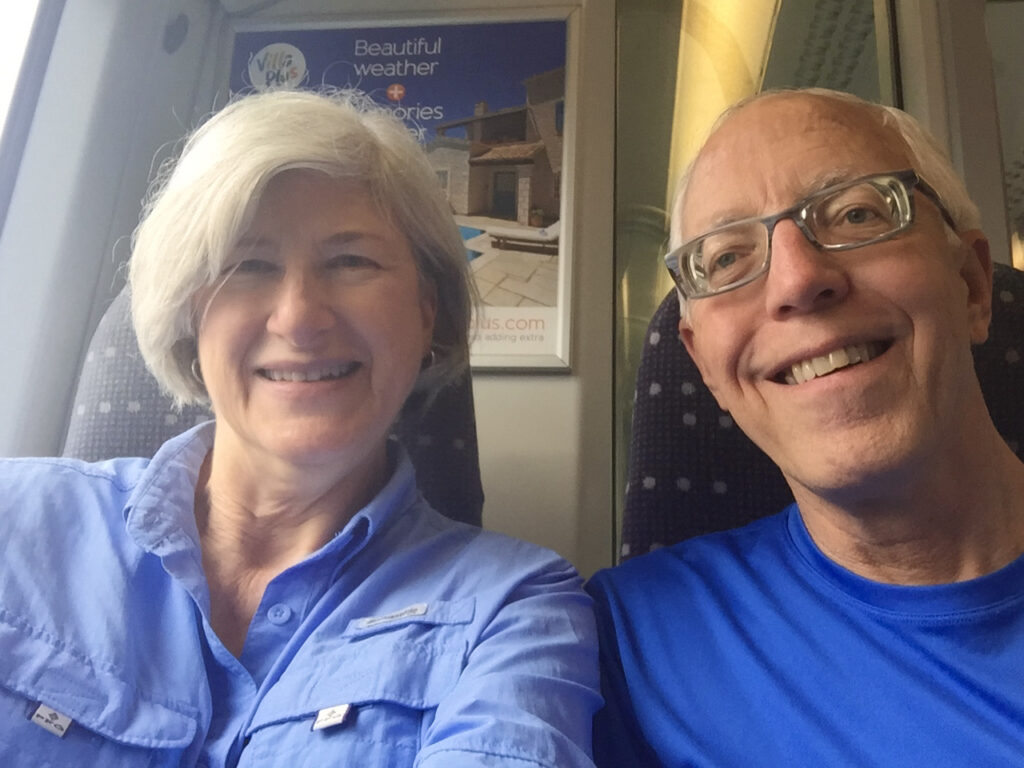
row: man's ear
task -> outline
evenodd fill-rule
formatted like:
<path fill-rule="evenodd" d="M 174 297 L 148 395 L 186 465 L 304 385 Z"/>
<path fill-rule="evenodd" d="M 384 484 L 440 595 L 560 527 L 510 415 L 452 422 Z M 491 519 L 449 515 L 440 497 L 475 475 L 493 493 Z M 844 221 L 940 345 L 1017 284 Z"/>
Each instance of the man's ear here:
<path fill-rule="evenodd" d="M 687 351 L 699 370 L 703 381 L 708 388 L 718 404 L 721 410 L 728 412 L 728 409 L 720 398 L 713 380 L 706 371 L 703 360 L 697 350 L 694 337 L 694 330 L 691 324 L 687 319 L 684 311 L 684 315 L 680 320 L 678 327 L 679 337 Z"/>
<path fill-rule="evenodd" d="M 960 269 L 960 274 L 968 288 L 968 316 L 972 342 L 978 345 L 987 339 L 992 315 L 991 307 L 993 284 L 993 267 L 988 240 L 980 230 L 969 230 L 959 234 L 965 251 L 963 264 Z"/>

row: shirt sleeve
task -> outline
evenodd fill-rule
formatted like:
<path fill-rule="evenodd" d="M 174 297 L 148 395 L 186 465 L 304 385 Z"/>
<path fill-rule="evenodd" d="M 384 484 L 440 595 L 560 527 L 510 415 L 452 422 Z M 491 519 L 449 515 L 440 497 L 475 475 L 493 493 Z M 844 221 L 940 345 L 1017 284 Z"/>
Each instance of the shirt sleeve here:
<path fill-rule="evenodd" d="M 533 571 L 510 591 L 467 654 L 465 666 L 454 689 L 438 706 L 433 721 L 427 728 L 415 765 L 419 768 L 482 768 L 491 766 L 559 768 L 591 768 L 591 718 L 600 705 L 596 629 L 590 600 L 582 589 L 580 578 L 566 562 L 553 559 L 542 567 Z"/>
<path fill-rule="evenodd" d="M 601 689 L 605 703 L 595 716 L 593 750 L 595 762 L 598 768 L 620 768 L 624 766 L 651 767 L 662 765 L 643 735 L 637 720 L 619 650 L 619 625 L 629 621 L 626 617 L 617 613 L 614 608 L 614 596 L 609 594 L 600 573 L 588 582 L 586 589 L 594 599 L 599 638 Z"/>

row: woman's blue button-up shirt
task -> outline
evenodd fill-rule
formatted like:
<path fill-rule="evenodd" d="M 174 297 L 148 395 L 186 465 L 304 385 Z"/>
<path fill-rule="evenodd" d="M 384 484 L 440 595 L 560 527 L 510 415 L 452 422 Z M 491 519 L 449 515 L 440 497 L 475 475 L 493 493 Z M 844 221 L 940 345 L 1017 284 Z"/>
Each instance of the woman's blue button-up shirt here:
<path fill-rule="evenodd" d="M 0 460 L 0 766 L 285 766 L 541 766 L 556 768 L 590 765 L 590 718 L 599 705 L 595 630 L 591 606 L 572 567 L 547 550 L 451 521 L 429 508 L 416 489 L 412 465 L 398 449 L 395 472 L 384 490 L 323 548 L 270 582 L 250 626 L 241 659 L 229 653 L 209 626 L 209 600 L 192 506 L 198 470 L 213 440 L 213 425 L 207 423 L 166 443 L 152 460 L 124 459 L 94 464 L 58 459 Z"/>

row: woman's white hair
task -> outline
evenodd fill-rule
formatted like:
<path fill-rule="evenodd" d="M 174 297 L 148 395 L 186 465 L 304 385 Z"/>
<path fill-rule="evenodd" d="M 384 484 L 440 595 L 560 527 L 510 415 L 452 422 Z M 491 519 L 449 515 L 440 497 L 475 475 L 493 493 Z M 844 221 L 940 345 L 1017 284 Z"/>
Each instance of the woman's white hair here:
<path fill-rule="evenodd" d="M 877 120 L 878 124 L 894 130 L 906 146 L 911 166 L 935 191 L 951 216 L 957 232 L 981 228 L 981 217 L 979 209 L 971 199 L 964 183 L 953 166 L 946 152 L 934 136 L 909 114 L 897 108 L 874 103 L 848 93 L 824 88 L 806 88 L 802 89 L 772 89 L 742 99 L 725 110 L 712 125 L 702 147 L 684 171 L 676 186 L 671 209 L 670 248 L 675 248 L 682 244 L 681 215 L 694 168 L 700 158 L 703 147 L 731 116 L 746 106 L 766 98 L 794 96 L 808 96 L 842 102 L 860 109 Z M 685 301 L 680 294 L 681 305 L 685 307 Z"/>
<path fill-rule="evenodd" d="M 458 377 L 468 364 L 468 337 L 471 308 L 476 295 L 469 278 L 465 248 L 448 203 L 424 152 L 403 124 L 364 95 L 352 92 L 273 91 L 240 97 L 212 117 L 189 136 L 179 159 L 162 168 L 151 188 L 134 236 L 129 275 L 133 321 L 144 361 L 163 388 L 182 404 L 208 401 L 205 390 L 191 369 L 197 353 L 196 339 L 201 311 L 193 301 L 200 291 L 218 282 L 228 255 L 249 226 L 268 182 L 290 168 L 315 170 L 366 189 L 381 211 L 410 242 L 422 289 L 436 292 L 437 310 L 432 342 L 433 364 L 423 370 L 414 389 L 429 400 L 442 386 Z"/>

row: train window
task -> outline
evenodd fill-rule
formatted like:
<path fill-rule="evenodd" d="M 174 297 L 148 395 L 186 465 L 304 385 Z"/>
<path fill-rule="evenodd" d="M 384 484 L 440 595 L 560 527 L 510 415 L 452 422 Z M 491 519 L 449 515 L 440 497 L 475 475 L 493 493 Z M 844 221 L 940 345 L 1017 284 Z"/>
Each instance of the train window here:
<path fill-rule="evenodd" d="M 0 29 L 0 47 L 5 53 L 4 71 L 0 79 L 0 124 L 5 124 L 10 103 L 21 67 L 38 5 L 38 0 L 25 0 L 14 5 L 5 12 L 5 23 Z"/>
<path fill-rule="evenodd" d="M 993 58 L 993 66 L 1002 148 L 1003 174 L 1014 266 L 1024 270 L 1024 98 L 1021 94 L 1024 87 L 1024 53 L 1019 42 L 1020 32 L 1024 25 L 1024 3 L 1019 0 L 990 0 L 986 4 L 986 27 Z"/>
<path fill-rule="evenodd" d="M 58 23 L 65 0 L 20 0 L 4 10 L 3 22 L 0 26 L 0 48 L 4 53 L 4 60 L 0 68 L 0 230 L 2 230 L 22 153 Z"/>

